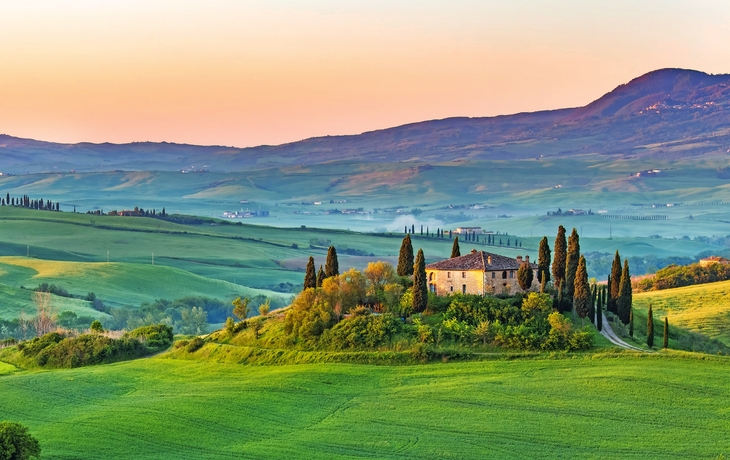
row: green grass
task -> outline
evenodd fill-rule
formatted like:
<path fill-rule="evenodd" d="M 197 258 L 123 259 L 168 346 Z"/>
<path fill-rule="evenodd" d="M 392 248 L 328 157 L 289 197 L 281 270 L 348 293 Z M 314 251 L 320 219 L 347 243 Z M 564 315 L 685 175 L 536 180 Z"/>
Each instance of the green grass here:
<path fill-rule="evenodd" d="M 532 359 L 406 366 L 380 366 L 337 364 L 317 364 L 278 366 L 242 366 L 200 361 L 150 359 L 81 369 L 44 372 L 18 372 L 0 377 L 0 419 L 22 422 L 40 440 L 46 459 L 95 459 L 349 458 L 714 458 L 721 453 L 728 454 L 730 438 L 727 396 L 730 386 L 727 358 L 689 358 L 679 355 L 635 357 L 622 354 L 588 355 L 567 359 Z"/>
<path fill-rule="evenodd" d="M 0 362 L 0 376 L 10 374 L 17 371 L 18 370 L 15 366 L 2 362 Z"/>
<path fill-rule="evenodd" d="M 652 291 L 635 294 L 633 298 L 634 308 L 643 312 L 648 310 L 648 305 L 652 305 L 655 319 L 662 320 L 666 315 L 669 319 L 670 326 L 677 326 L 715 338 L 730 346 L 730 281 L 703 284 L 659 291 Z"/>
<path fill-rule="evenodd" d="M 0 304 L 0 319 L 11 320 L 20 317 L 23 312 L 29 317 L 34 316 L 37 308 L 32 298 L 32 291 L 8 286 L 4 284 L 0 284 L 0 298 L 3 300 Z M 52 306 L 57 312 L 68 311 L 72 311 L 78 316 L 88 316 L 101 319 L 103 320 L 107 315 L 92 308 L 90 303 L 82 300 L 55 296 L 52 297 Z"/>

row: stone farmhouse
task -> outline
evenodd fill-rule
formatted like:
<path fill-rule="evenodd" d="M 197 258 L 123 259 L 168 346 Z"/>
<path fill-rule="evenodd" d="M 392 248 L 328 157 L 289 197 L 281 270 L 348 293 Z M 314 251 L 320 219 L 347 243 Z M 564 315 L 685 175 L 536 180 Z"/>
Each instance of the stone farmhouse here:
<path fill-rule="evenodd" d="M 447 295 L 455 293 L 461 293 L 482 295 L 495 294 L 514 294 L 522 291 L 517 279 L 517 271 L 524 262 L 529 263 L 534 273 L 532 289 L 537 289 L 537 264 L 530 263 L 529 256 L 513 258 L 481 251 L 472 250 L 469 254 L 427 265 L 426 269 L 429 291 L 439 295 Z"/>

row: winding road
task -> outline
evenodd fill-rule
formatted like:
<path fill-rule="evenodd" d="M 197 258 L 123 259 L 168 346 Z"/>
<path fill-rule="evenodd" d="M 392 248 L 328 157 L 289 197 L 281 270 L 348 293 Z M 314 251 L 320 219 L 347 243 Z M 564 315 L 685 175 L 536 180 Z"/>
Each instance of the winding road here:
<path fill-rule="evenodd" d="M 612 329 L 608 320 L 603 313 L 602 322 L 602 330 L 599 332 L 612 343 L 620 347 L 630 350 L 644 352 L 648 351 L 629 344 L 625 342 L 616 335 Z"/>

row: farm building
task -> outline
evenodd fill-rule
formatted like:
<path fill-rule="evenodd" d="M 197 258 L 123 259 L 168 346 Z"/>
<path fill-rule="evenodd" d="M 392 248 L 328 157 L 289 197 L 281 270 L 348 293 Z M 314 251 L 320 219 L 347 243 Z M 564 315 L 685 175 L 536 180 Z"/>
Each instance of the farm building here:
<path fill-rule="evenodd" d="M 529 256 L 513 258 L 481 251 L 472 250 L 470 254 L 437 262 L 426 266 L 426 272 L 430 291 L 440 295 L 447 295 L 458 292 L 462 293 L 482 295 L 493 294 L 513 294 L 522 291 L 517 279 L 517 271 L 523 263 L 529 263 L 533 271 L 533 288 L 537 288 L 537 264 L 530 263 Z"/>
<path fill-rule="evenodd" d="M 730 260 L 727 259 L 722 257 L 716 256 L 710 256 L 699 261 L 700 266 L 705 267 L 715 264 L 726 264 L 730 263 Z"/>

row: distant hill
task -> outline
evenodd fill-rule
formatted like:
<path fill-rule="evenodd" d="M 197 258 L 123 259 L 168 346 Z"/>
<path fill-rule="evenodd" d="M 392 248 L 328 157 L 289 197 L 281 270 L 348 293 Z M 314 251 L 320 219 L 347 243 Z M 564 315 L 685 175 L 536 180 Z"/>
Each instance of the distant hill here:
<path fill-rule="evenodd" d="M 711 75 L 693 70 L 663 69 L 648 73 L 616 88 L 585 107 L 483 118 L 452 118 L 420 122 L 356 135 L 319 137 L 282 145 L 245 148 L 158 143 L 102 144 L 62 144 L 15 138 L 0 134 L 0 171 L 14 173 L 58 171 L 159 170 L 201 169 L 223 171 L 262 169 L 281 166 L 345 161 L 366 163 L 415 162 L 439 162 L 468 159 L 522 159 L 540 156 L 565 156 L 588 153 L 620 155 L 686 156 L 713 153 L 726 153 L 730 148 L 730 75 Z M 656 148 L 656 144 L 671 143 L 672 149 Z M 642 150 L 648 145 L 654 146 L 650 153 Z"/>

